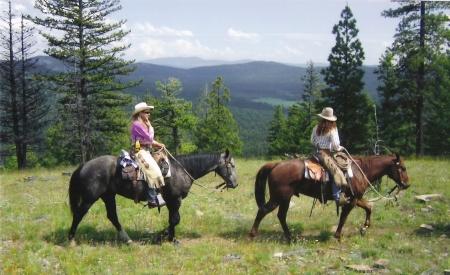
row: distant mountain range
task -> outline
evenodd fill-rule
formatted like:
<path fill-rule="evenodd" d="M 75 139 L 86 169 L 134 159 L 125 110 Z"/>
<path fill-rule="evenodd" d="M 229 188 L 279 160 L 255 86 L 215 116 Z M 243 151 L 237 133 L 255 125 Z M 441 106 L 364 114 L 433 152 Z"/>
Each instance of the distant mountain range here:
<path fill-rule="evenodd" d="M 147 63 L 152 64 L 172 67 L 176 68 L 189 69 L 198 67 L 211 66 L 230 65 L 247 63 L 255 61 L 249 59 L 233 61 L 219 60 L 206 60 L 201 58 L 195 57 L 167 57 L 163 58 L 159 58 L 144 60 L 139 63 Z M 283 64 L 298 67 L 307 67 L 307 64 L 282 63 Z M 316 66 L 325 66 L 328 64 L 319 64 L 319 62 Z"/>
<path fill-rule="evenodd" d="M 188 69 L 199 67 L 224 65 L 241 64 L 251 62 L 253 61 L 251 60 L 228 61 L 222 60 L 206 60 L 201 58 L 195 57 L 168 57 L 164 58 L 159 58 L 144 60 L 139 63 L 147 63 L 157 65 L 173 67 L 175 68 Z"/>
<path fill-rule="evenodd" d="M 271 109 L 279 102 L 292 102 L 301 100 L 301 95 L 303 88 L 301 77 L 306 74 L 306 67 L 288 65 L 275 62 L 255 61 L 249 61 L 245 60 L 220 64 L 228 61 L 212 60 L 205 60 L 193 57 L 194 58 L 163 58 L 135 63 L 136 69 L 131 75 L 119 77 L 121 81 L 143 79 L 143 83 L 137 87 L 124 91 L 139 97 L 148 92 L 157 95 L 155 82 L 163 82 L 172 77 L 181 80 L 183 91 L 180 96 L 190 101 L 197 101 L 200 92 L 206 85 L 211 90 L 211 84 L 220 76 L 223 80 L 223 84 L 230 89 L 231 95 L 230 105 L 237 107 L 249 107 L 257 102 L 272 102 Z M 375 100 L 379 99 L 376 88 L 380 83 L 374 73 L 375 66 L 363 66 L 365 73 L 363 80 L 366 84 L 365 88 Z M 73 69 L 69 66 L 65 66 L 59 61 L 49 57 L 41 56 L 39 62 L 45 68 L 54 72 Z M 325 66 L 315 66 L 318 73 Z M 217 63 L 221 65 L 212 65 Z M 160 63 L 155 64 L 149 62 Z"/>

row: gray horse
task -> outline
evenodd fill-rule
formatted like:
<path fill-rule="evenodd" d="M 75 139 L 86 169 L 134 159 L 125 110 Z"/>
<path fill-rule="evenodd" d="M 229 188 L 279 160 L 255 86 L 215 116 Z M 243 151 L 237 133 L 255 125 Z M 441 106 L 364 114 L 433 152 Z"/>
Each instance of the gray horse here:
<path fill-rule="evenodd" d="M 128 244 L 133 243 L 119 222 L 116 209 L 116 194 L 132 200 L 135 198 L 132 181 L 123 179 L 120 163 L 120 158 L 113 156 L 107 155 L 93 159 L 78 167 L 71 176 L 69 188 L 69 197 L 71 210 L 73 217 L 72 225 L 68 237 L 70 241 L 74 240 L 76 231 L 79 224 L 92 205 L 100 198 L 104 201 L 107 212 L 107 216 L 119 233 L 122 240 Z M 168 158 L 171 176 L 165 179 L 165 185 L 162 189 L 162 194 L 169 212 L 169 226 L 160 233 L 168 236 L 168 241 L 175 242 L 175 227 L 180 221 L 179 209 L 182 201 L 187 195 L 194 181 L 213 171 L 219 175 L 225 181 L 224 186 L 235 189 L 238 185 L 234 160 L 228 149 L 223 153 L 212 153 L 194 154 Z M 142 183 L 140 191 L 139 200 L 146 201 L 147 185 Z"/>

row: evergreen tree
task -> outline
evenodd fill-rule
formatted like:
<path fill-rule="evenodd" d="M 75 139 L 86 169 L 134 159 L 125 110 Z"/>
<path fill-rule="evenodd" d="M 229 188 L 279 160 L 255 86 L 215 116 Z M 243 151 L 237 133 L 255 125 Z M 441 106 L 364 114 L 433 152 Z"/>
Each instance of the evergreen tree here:
<path fill-rule="evenodd" d="M 221 77 L 218 77 L 212 84 L 212 90 L 208 91 L 204 100 L 204 104 L 206 107 L 203 111 L 198 121 L 196 131 L 194 138 L 194 142 L 199 152 L 213 152 L 222 151 L 228 148 L 232 152 L 236 155 L 240 155 L 242 152 L 242 143 L 238 135 L 237 125 L 236 124 L 232 114 L 225 104 L 230 101 L 230 92 L 228 88 L 223 85 L 223 81 Z"/>
<path fill-rule="evenodd" d="M 48 121 L 47 117 L 49 109 L 46 99 L 44 83 L 39 81 L 35 72 L 39 67 L 35 64 L 39 59 L 32 59 L 35 52 L 34 28 L 29 26 L 24 20 L 22 15 L 20 21 L 15 20 L 16 14 L 11 8 L 11 1 L 8 1 L 8 8 L 0 18 L 0 20 L 5 24 L 1 24 L 0 41 L 1 48 L 0 55 L 0 104 L 0 138 L 2 145 L 2 156 L 14 155 L 17 162 L 18 169 L 24 169 L 28 167 L 27 159 L 27 153 L 31 151 L 38 151 L 43 137 L 43 133 Z M 14 154 L 8 152 L 9 147 L 14 149 Z M 9 144 L 14 146 L 4 146 Z"/>
<path fill-rule="evenodd" d="M 308 114 L 309 110 L 309 105 L 304 102 L 297 102 L 289 107 L 288 113 L 287 126 L 286 128 L 287 132 L 284 136 L 285 136 L 288 145 L 285 149 L 289 151 L 288 152 L 301 154 L 308 155 L 313 152 L 313 148 L 310 139 L 313 126 L 311 123 L 311 119 Z"/>
<path fill-rule="evenodd" d="M 268 132 L 267 140 L 268 144 L 268 155 L 282 155 L 286 153 L 287 143 L 283 134 L 287 132 L 287 123 L 286 118 L 283 113 L 283 109 L 282 105 L 278 105 L 275 109 L 274 116 L 270 122 L 270 126 Z"/>
<path fill-rule="evenodd" d="M 118 0 L 109 0 L 95 1 L 85 0 L 75 1 L 53 0 L 36 0 L 35 7 L 48 16 L 44 18 L 27 17 L 36 24 L 48 28 L 48 32 L 40 31 L 41 35 L 47 40 L 49 48 L 43 50 L 47 54 L 67 64 L 67 71 L 54 75 L 49 75 L 47 79 L 56 83 L 56 90 L 60 95 L 58 102 L 59 119 L 58 124 L 62 122 L 64 134 L 62 143 L 66 145 L 68 150 L 75 147 L 78 152 L 79 162 L 83 163 L 91 159 L 96 155 L 108 152 L 115 142 L 115 136 L 110 133 L 124 133 L 128 122 L 123 119 L 113 118 L 112 114 L 125 117 L 122 107 L 129 104 L 132 98 L 119 92 L 125 89 L 138 85 L 141 81 L 133 81 L 125 83 L 116 80 L 116 76 L 130 74 L 136 67 L 129 66 L 135 61 L 126 61 L 121 58 L 124 50 L 128 49 L 130 45 L 119 45 L 129 32 L 120 28 L 126 23 L 125 19 L 115 23 L 106 23 L 107 16 L 121 9 Z"/>
<path fill-rule="evenodd" d="M 361 67 L 364 59 L 364 52 L 360 41 L 357 37 L 359 31 L 356 27 L 356 21 L 353 17 L 350 7 L 346 6 L 341 14 L 341 19 L 338 24 L 334 25 L 332 33 L 336 36 L 336 44 L 332 49 L 328 59 L 330 65 L 321 71 L 327 86 L 323 91 L 323 95 L 324 101 L 319 105 L 320 109 L 327 106 L 332 107 L 338 119 L 338 124 L 342 145 L 346 147 L 355 153 L 361 153 L 365 149 L 368 137 L 368 130 L 367 126 L 368 122 L 369 114 L 372 108 L 366 97 L 362 92 L 364 85 L 362 81 L 364 73 Z"/>
<path fill-rule="evenodd" d="M 157 90 L 161 95 L 161 99 L 157 101 L 154 112 L 153 118 L 157 118 L 157 121 L 152 120 L 155 126 L 159 126 L 158 131 L 158 137 L 165 134 L 171 138 L 169 139 L 164 139 L 173 141 L 173 146 L 176 155 L 180 155 L 180 150 L 184 140 L 185 131 L 192 130 L 195 128 L 196 118 L 192 112 L 192 102 L 187 102 L 182 98 L 177 97 L 182 91 L 182 85 L 179 79 L 173 78 L 169 78 L 167 82 L 164 83 L 160 82 L 156 82 Z M 164 145 L 168 146 L 167 141 Z"/>
<path fill-rule="evenodd" d="M 424 154 L 424 147 L 425 125 L 428 114 L 433 112 L 427 107 L 430 106 L 429 101 L 432 97 L 432 93 L 437 84 L 435 75 L 439 70 L 434 64 L 435 60 L 441 58 L 445 58 L 445 53 L 450 41 L 450 37 L 448 27 L 449 18 L 442 10 L 450 8 L 450 3 L 441 1 L 421 1 L 417 2 L 406 2 L 400 3 L 401 7 L 387 10 L 382 13 L 383 17 L 397 18 L 401 18 L 395 36 L 395 40 L 390 50 L 395 55 L 397 70 L 396 74 L 399 79 L 399 87 L 395 96 L 399 98 L 399 102 L 404 110 L 408 110 L 408 114 L 412 113 L 411 121 L 414 121 L 416 142 L 415 141 L 416 156 L 420 156 Z"/>
<path fill-rule="evenodd" d="M 322 97 L 322 89 L 324 88 L 324 84 L 320 83 L 320 79 L 314 67 L 314 63 L 311 61 L 307 62 L 306 74 L 301 77 L 302 82 L 304 87 L 303 92 L 301 96 L 303 101 L 307 104 L 307 113 L 309 125 L 313 120 L 313 119 L 318 111 L 315 107 L 316 104 L 320 104 Z"/>
<path fill-rule="evenodd" d="M 402 99 L 398 97 L 399 91 L 401 88 L 401 79 L 397 74 L 397 67 L 394 54 L 387 49 L 380 59 L 378 67 L 374 72 L 378 75 L 378 79 L 381 83 L 377 88 L 380 100 L 381 107 L 377 115 L 379 134 L 379 142 L 393 151 L 401 151 L 403 155 L 410 155 L 414 150 L 415 130 L 411 110 L 402 103 Z"/>
<path fill-rule="evenodd" d="M 448 134 L 450 131 L 450 112 L 448 112 L 448 106 L 450 106 L 450 92 L 447 90 L 450 85 L 450 55 L 445 56 L 440 55 L 434 59 L 432 71 L 433 69 L 434 72 L 432 80 L 433 88 L 430 93 L 431 95 L 427 100 L 429 107 L 425 108 L 427 114 L 425 124 L 426 135 L 424 137 L 427 153 L 433 156 L 441 156 L 450 157 L 450 135 Z"/>

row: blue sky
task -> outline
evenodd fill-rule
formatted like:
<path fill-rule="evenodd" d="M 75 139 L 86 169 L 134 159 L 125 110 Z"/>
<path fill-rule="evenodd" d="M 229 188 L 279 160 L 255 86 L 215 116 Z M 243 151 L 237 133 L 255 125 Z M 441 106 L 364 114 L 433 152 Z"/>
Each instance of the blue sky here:
<path fill-rule="evenodd" d="M 331 33 L 333 27 L 340 19 L 340 15 L 345 6 L 349 5 L 357 22 L 358 35 L 365 52 L 365 65 L 377 65 L 380 57 L 392 42 L 399 19 L 383 18 L 381 12 L 390 8 L 397 8 L 400 4 L 387 0 L 232 0 L 121 0 L 122 10 L 114 13 L 108 19 L 112 21 L 123 19 L 127 20 L 124 28 L 131 31 L 124 42 L 133 44 L 125 54 L 125 59 L 136 59 L 137 62 L 149 59 L 165 57 L 198 57 L 209 60 L 213 59 L 234 61 L 246 59 L 262 61 L 272 61 L 285 63 L 304 64 L 311 60 L 316 64 L 327 63 L 327 59 L 335 42 L 335 36 Z M 26 14 L 39 15 L 38 11 L 33 8 L 34 0 L 13 0 L 13 8 Z M 0 7 L 2 11 L 6 9 L 6 1 L 0 0 Z M 43 40 L 38 48 L 46 48 Z"/>

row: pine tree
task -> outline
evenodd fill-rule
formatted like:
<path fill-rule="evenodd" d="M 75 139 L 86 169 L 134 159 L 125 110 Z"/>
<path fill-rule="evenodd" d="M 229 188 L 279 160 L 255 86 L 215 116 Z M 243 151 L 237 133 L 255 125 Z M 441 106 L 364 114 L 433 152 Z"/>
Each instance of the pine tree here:
<path fill-rule="evenodd" d="M 242 143 L 238 135 L 238 129 L 232 114 L 225 104 L 230 101 L 231 98 L 229 89 L 223 85 L 223 81 L 221 77 L 218 77 L 212 84 L 212 90 L 208 91 L 204 100 L 204 104 L 206 107 L 198 121 L 195 135 L 194 142 L 199 152 L 213 152 L 222 151 L 228 148 L 234 154 L 239 156 L 242 152 Z"/>
<path fill-rule="evenodd" d="M 448 134 L 450 131 L 450 112 L 448 112 L 448 106 L 450 106 L 450 93 L 448 90 L 450 83 L 450 55 L 440 55 L 434 59 L 432 71 L 434 72 L 431 80 L 433 89 L 430 91 L 431 96 L 427 98 L 426 112 L 427 114 L 425 124 L 426 135 L 424 137 L 424 142 L 427 150 L 427 154 L 434 156 L 441 156 L 450 157 L 450 135 Z"/>
<path fill-rule="evenodd" d="M 397 96 L 401 87 L 401 79 L 397 74 L 397 66 L 395 60 L 395 55 L 387 49 L 380 59 L 378 67 L 374 72 L 378 75 L 378 79 L 381 85 L 377 87 L 380 100 L 381 107 L 377 113 L 377 117 L 379 129 L 379 139 L 381 144 L 388 147 L 393 151 L 401 151 L 403 155 L 410 155 L 414 150 L 415 129 L 411 111 L 402 104 L 402 99 Z"/>
<path fill-rule="evenodd" d="M 171 138 L 165 139 L 173 141 L 173 146 L 176 155 L 180 155 L 181 146 L 183 142 L 185 131 L 191 130 L 195 129 L 196 119 L 192 112 L 192 102 L 187 102 L 182 98 L 177 97 L 182 91 L 182 85 L 179 79 L 173 78 L 169 78 L 165 83 L 159 82 L 156 83 L 158 92 L 160 93 L 161 97 L 158 101 L 152 117 L 157 119 L 156 121 L 152 120 L 155 126 L 159 126 L 158 131 L 158 136 L 162 136 L 164 133 Z M 167 141 L 164 145 L 168 146 Z"/>
<path fill-rule="evenodd" d="M 14 155 L 17 160 L 18 169 L 24 169 L 28 167 L 27 158 L 27 153 L 31 151 L 38 151 L 42 141 L 44 131 L 48 121 L 48 108 L 46 90 L 43 82 L 39 82 L 36 72 L 38 67 L 35 63 L 39 60 L 32 57 L 36 51 L 35 47 L 36 43 L 34 39 L 34 28 L 29 26 L 24 20 L 23 15 L 21 17 L 20 23 L 14 20 L 17 15 L 11 8 L 11 1 L 9 1 L 8 10 L 4 11 L 4 16 L 0 17 L 1 21 L 4 22 L 0 36 L 0 41 L 1 49 L 0 60 L 5 60 L 0 63 L 0 138 L 2 145 L 2 156 Z M 14 154 L 7 152 L 7 148 L 14 148 Z"/>
<path fill-rule="evenodd" d="M 356 27 L 356 21 L 353 17 L 351 10 L 347 5 L 341 13 L 341 19 L 338 24 L 334 25 L 332 33 L 336 36 L 336 44 L 332 49 L 328 59 L 330 66 L 320 71 L 324 76 L 324 80 L 327 86 L 323 91 L 323 100 L 320 107 L 332 107 L 338 119 L 338 124 L 342 145 L 355 152 L 360 153 L 365 149 L 368 137 L 368 131 L 367 127 L 369 112 L 372 108 L 366 97 L 362 92 L 364 85 L 362 81 L 364 73 L 362 66 L 364 58 L 364 52 L 360 41 L 357 37 L 359 31 Z"/>
<path fill-rule="evenodd" d="M 286 118 L 283 113 L 283 109 L 282 105 L 278 105 L 275 109 L 274 116 L 270 122 L 270 126 L 268 132 L 267 140 L 268 144 L 268 155 L 282 155 L 288 151 L 286 151 L 287 143 L 283 134 L 287 132 L 287 123 Z"/>
<path fill-rule="evenodd" d="M 301 96 L 303 101 L 307 104 L 307 112 L 309 124 L 313 121 L 313 119 L 318 111 L 314 106 L 321 103 L 322 97 L 322 89 L 324 88 L 324 84 L 320 83 L 320 79 L 314 67 L 314 63 L 311 61 L 307 62 L 306 74 L 301 77 L 302 82 L 304 87 L 303 92 Z"/>
<path fill-rule="evenodd" d="M 448 27 L 449 18 L 442 10 L 450 8 L 450 3 L 441 1 L 420 1 L 416 2 L 407 2 L 401 3 L 401 7 L 384 11 L 381 16 L 393 18 L 401 18 L 397 31 L 394 37 L 395 41 L 390 49 L 395 56 L 397 69 L 397 77 L 401 80 L 399 84 L 399 88 L 396 95 L 402 108 L 413 114 L 410 120 L 415 122 L 415 134 L 416 140 L 415 144 L 416 152 L 416 156 L 420 156 L 424 154 L 424 142 L 426 117 L 432 110 L 427 109 L 428 103 L 436 84 L 434 81 L 437 68 L 433 64 L 435 60 L 445 56 L 445 52 L 450 41 L 450 37 Z"/>
<path fill-rule="evenodd" d="M 114 142 L 114 137 L 110 133 L 122 133 L 126 130 L 127 120 L 113 118 L 111 114 L 126 116 L 120 109 L 129 104 L 132 98 L 119 92 L 125 89 L 138 85 L 141 81 L 133 81 L 125 83 L 116 80 L 116 76 L 126 75 L 135 70 L 131 65 L 134 61 L 126 61 L 121 58 L 124 50 L 128 49 L 130 45 L 119 45 L 129 32 L 120 28 L 125 24 L 126 20 L 121 20 L 115 23 L 106 23 L 107 16 L 121 9 L 118 0 L 91 1 L 87 0 L 74 1 L 54 0 L 36 0 L 35 7 L 48 16 L 44 18 L 27 17 L 36 24 L 48 28 L 48 32 L 40 31 L 41 35 L 47 40 L 49 48 L 43 50 L 47 54 L 67 64 L 67 71 L 54 75 L 49 75 L 47 79 L 56 83 L 56 90 L 59 94 L 59 122 L 63 122 L 63 130 L 65 134 L 60 145 L 65 147 L 69 150 L 74 147 L 78 152 L 79 162 L 83 163 L 91 159 L 96 155 L 106 153 Z"/>
<path fill-rule="evenodd" d="M 286 131 L 287 133 L 284 135 L 286 139 L 287 145 L 286 149 L 288 152 L 306 155 L 308 155 L 313 152 L 313 148 L 310 139 L 313 126 L 311 123 L 311 119 L 308 114 L 309 110 L 309 106 L 304 102 L 297 102 L 289 107 Z"/>

